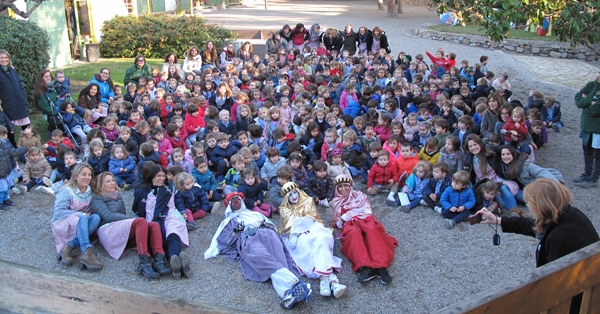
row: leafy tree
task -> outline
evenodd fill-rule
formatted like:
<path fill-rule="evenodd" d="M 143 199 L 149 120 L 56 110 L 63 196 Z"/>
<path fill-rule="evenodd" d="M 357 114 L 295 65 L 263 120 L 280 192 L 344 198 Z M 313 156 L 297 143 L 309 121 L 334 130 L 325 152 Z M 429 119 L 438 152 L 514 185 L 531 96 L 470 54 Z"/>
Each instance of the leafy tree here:
<path fill-rule="evenodd" d="M 575 46 L 581 44 L 597 50 L 592 46 L 600 42 L 600 0 L 472 0 L 430 0 L 432 4 L 437 5 L 439 13 L 453 11 L 458 17 L 463 25 L 474 20 L 476 16 L 480 17 L 487 36 L 494 41 L 502 41 L 511 29 L 511 25 L 520 25 L 528 23 L 540 26 L 543 22 L 544 18 L 548 18 L 552 26 L 553 33 L 557 35 L 561 41 L 569 41 Z"/>

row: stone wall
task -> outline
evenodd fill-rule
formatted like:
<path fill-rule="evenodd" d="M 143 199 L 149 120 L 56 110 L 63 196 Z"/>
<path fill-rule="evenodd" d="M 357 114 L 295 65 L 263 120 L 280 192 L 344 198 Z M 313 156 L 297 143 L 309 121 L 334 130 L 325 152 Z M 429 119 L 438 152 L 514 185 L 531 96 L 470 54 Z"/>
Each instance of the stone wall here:
<path fill-rule="evenodd" d="M 564 42 L 536 41 L 529 40 L 507 39 L 505 41 L 497 43 L 483 36 L 459 34 L 443 32 L 429 29 L 426 25 L 415 30 L 417 36 L 441 41 L 450 41 L 455 43 L 477 47 L 499 49 L 529 55 L 557 58 L 577 59 L 589 61 L 599 60 L 599 56 L 593 51 L 582 45 L 577 46 L 576 48 L 572 47 L 570 43 Z"/>

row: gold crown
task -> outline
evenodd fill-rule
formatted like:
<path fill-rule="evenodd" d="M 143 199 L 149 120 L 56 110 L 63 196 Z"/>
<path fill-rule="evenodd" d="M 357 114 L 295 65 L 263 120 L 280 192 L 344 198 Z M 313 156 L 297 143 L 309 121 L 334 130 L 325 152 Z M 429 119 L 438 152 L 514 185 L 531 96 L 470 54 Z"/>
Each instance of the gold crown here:
<path fill-rule="evenodd" d="M 284 195 L 285 195 L 291 191 L 291 190 L 298 189 L 299 187 L 296 183 L 292 182 L 289 182 L 285 183 L 281 191 L 281 194 Z"/>
<path fill-rule="evenodd" d="M 336 177 L 336 179 L 334 181 L 334 185 L 337 185 L 341 183 L 353 184 L 353 180 L 348 176 L 343 174 Z"/>

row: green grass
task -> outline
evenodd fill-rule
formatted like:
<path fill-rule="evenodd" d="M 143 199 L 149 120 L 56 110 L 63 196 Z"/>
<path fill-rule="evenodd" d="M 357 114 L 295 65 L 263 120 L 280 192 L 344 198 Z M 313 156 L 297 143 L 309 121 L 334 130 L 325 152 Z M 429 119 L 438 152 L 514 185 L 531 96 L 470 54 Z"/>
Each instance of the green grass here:
<path fill-rule="evenodd" d="M 445 32 L 472 35 L 476 35 L 485 36 L 485 31 L 483 26 L 474 24 L 468 24 L 465 26 L 458 25 L 456 26 L 444 26 L 446 25 L 437 25 L 429 26 L 429 29 Z M 535 32 L 531 32 L 522 30 L 516 30 L 514 29 L 509 32 L 507 37 L 510 39 L 537 40 L 542 41 L 559 41 L 556 36 L 538 36 Z"/>

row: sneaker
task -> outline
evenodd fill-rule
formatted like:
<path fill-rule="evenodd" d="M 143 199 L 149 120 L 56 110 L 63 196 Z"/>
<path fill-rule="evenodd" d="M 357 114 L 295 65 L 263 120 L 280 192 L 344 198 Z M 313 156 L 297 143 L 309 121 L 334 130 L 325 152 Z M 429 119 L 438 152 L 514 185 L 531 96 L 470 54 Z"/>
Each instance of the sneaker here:
<path fill-rule="evenodd" d="M 323 279 L 321 279 L 319 287 L 320 287 L 320 295 L 327 297 L 331 296 L 332 292 L 330 286 L 330 280 L 328 276 L 327 278 Z"/>
<path fill-rule="evenodd" d="M 332 291 L 335 298 L 340 298 L 345 292 L 347 288 L 346 286 L 338 283 L 335 283 L 331 285 L 331 291 Z"/>
<path fill-rule="evenodd" d="M 8 210 L 8 207 L 5 205 L 1 203 L 0 204 L 0 211 L 3 211 Z"/>
<path fill-rule="evenodd" d="M 24 185 L 20 185 L 18 189 L 20 190 L 21 194 L 24 194 L 28 192 L 28 190 L 27 186 Z"/>
<path fill-rule="evenodd" d="M 193 231 L 198 229 L 199 227 L 194 223 L 196 222 L 188 222 L 186 225 L 188 231 Z"/>
<path fill-rule="evenodd" d="M 48 187 L 52 187 L 53 183 L 48 177 L 43 177 L 42 180 L 45 186 L 46 185 Z"/>
<path fill-rule="evenodd" d="M 9 199 L 7 199 L 3 201 L 3 204 L 7 206 L 14 206 L 14 202 Z"/>
<path fill-rule="evenodd" d="M 11 190 L 12 193 L 16 195 L 22 194 L 21 193 L 20 189 L 16 188 L 18 187 L 13 187 Z"/>
<path fill-rule="evenodd" d="M 170 266 L 172 270 L 172 275 L 174 279 L 180 279 L 181 277 L 181 275 L 182 261 L 180 257 L 176 255 L 173 255 L 170 259 Z"/>
<path fill-rule="evenodd" d="M 583 182 L 588 180 L 588 176 L 584 174 L 581 175 L 577 177 L 573 178 L 573 182 L 578 183 Z"/>
<path fill-rule="evenodd" d="M 40 187 L 40 190 L 42 193 L 54 196 L 54 190 L 50 187 Z"/>
<path fill-rule="evenodd" d="M 428 205 L 423 199 L 421 200 L 420 201 L 420 205 L 424 206 L 428 206 Z"/>
<path fill-rule="evenodd" d="M 370 280 L 374 278 L 375 276 L 375 275 L 372 269 L 368 267 L 362 267 L 359 271 L 358 281 L 361 282 L 365 282 Z"/>
<path fill-rule="evenodd" d="M 211 213 L 215 213 L 215 212 L 219 211 L 221 206 L 219 202 L 215 202 L 212 208 L 209 212 Z"/>
<path fill-rule="evenodd" d="M 432 209 L 435 209 L 433 210 L 439 214 L 443 213 L 442 212 L 442 207 L 440 206 L 436 206 Z"/>
<path fill-rule="evenodd" d="M 321 203 L 319 204 L 325 207 L 329 207 L 329 203 L 327 199 L 323 199 L 322 201 L 321 199 L 319 203 Z"/>
<path fill-rule="evenodd" d="M 386 205 L 389 206 L 394 207 L 398 206 L 395 204 L 397 204 L 395 200 L 386 199 L 385 202 Z"/>
<path fill-rule="evenodd" d="M 123 187 L 124 190 L 127 191 L 131 190 L 132 189 L 132 185 L 128 184 L 124 184 Z"/>
<path fill-rule="evenodd" d="M 409 213 L 410 211 L 411 210 L 409 205 L 405 205 L 401 207 L 403 208 L 402 209 L 405 213 Z"/>
<path fill-rule="evenodd" d="M 188 256 L 186 252 L 181 252 L 179 256 L 182 262 L 181 272 L 183 277 L 187 278 L 191 278 L 193 276 Z"/>
<path fill-rule="evenodd" d="M 558 133 L 559 131 L 560 133 L 560 129 L 558 125 L 557 124 L 553 124 L 552 127 L 553 130 Z"/>
<path fill-rule="evenodd" d="M 387 268 L 380 268 L 376 271 L 377 273 L 377 277 L 379 277 L 381 279 L 382 283 L 387 284 L 391 282 L 392 280 L 392 278 L 387 270 Z"/>
<path fill-rule="evenodd" d="M 280 303 L 280 306 L 285 309 L 290 309 L 299 302 L 304 301 L 309 301 L 310 296 L 311 292 L 310 285 L 307 284 L 301 281 L 299 281 L 293 286 Z"/>
<path fill-rule="evenodd" d="M 599 184 L 595 181 L 593 181 L 589 179 L 588 180 L 581 182 L 577 183 L 576 185 L 583 188 L 588 188 L 597 187 L 598 185 Z"/>
<path fill-rule="evenodd" d="M 445 219 L 445 225 L 447 229 L 449 229 L 453 228 L 456 224 L 457 223 L 453 221 L 455 220 L 449 219 Z"/>

